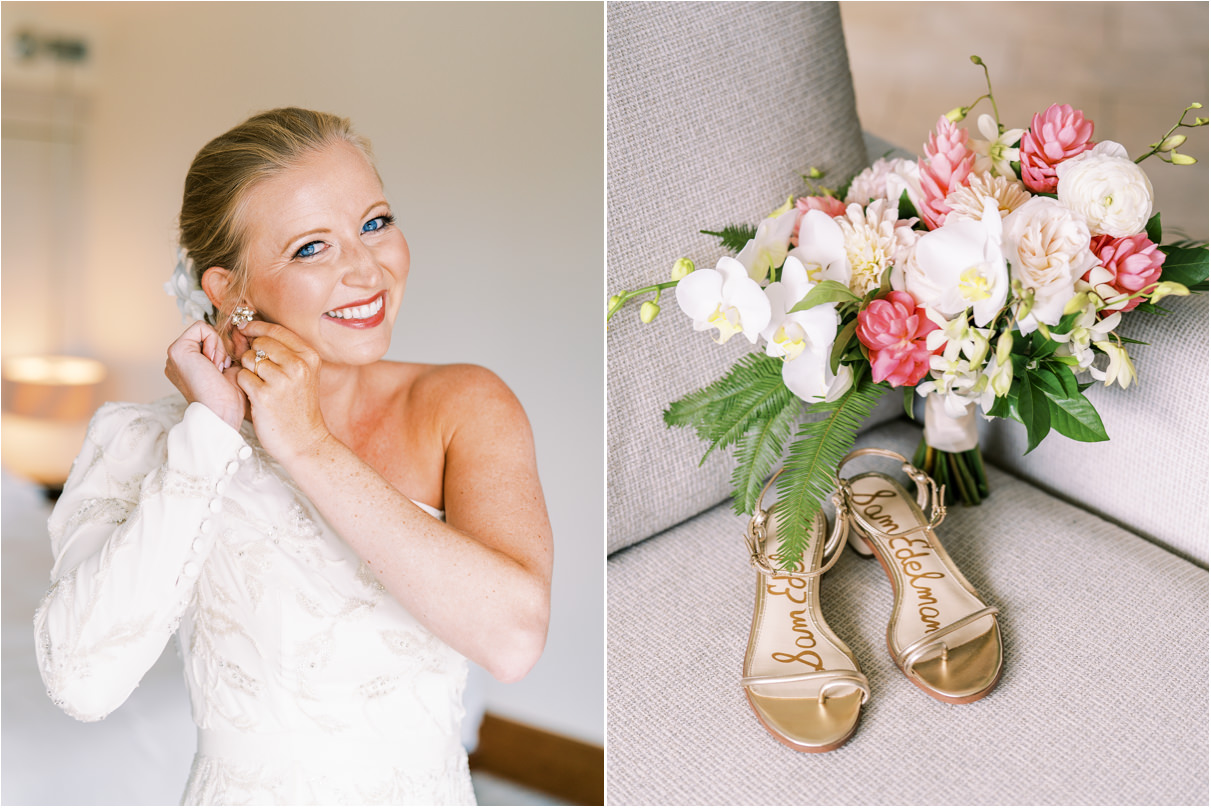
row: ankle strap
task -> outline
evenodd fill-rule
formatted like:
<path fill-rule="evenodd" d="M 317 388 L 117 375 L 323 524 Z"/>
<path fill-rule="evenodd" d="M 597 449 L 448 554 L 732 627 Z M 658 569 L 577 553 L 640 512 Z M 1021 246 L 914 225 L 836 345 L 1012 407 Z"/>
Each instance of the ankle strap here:
<path fill-rule="evenodd" d="M 917 503 L 923 512 L 928 509 L 930 513 L 930 522 L 923 526 L 919 525 L 897 533 L 880 533 L 890 538 L 906 536 L 924 529 L 932 529 L 940 525 L 946 515 L 946 508 L 944 503 L 945 485 L 939 486 L 928 474 L 914 466 L 907 458 L 893 451 L 874 448 L 864 448 L 851 451 L 842 459 L 837 470 L 837 486 L 848 502 L 852 492 L 847 480 L 840 476 L 841 469 L 852 460 L 865 456 L 878 456 L 900 461 L 902 471 L 917 484 Z"/>
<path fill-rule="evenodd" d="M 836 510 L 832 534 L 825 543 L 824 552 L 825 563 L 818 569 L 802 572 L 776 567 L 764 549 L 769 513 L 761 507 L 765 494 L 783 469 L 779 469 L 767 482 L 760 493 L 744 537 L 750 553 L 750 564 L 762 573 L 769 576 L 788 576 L 800 578 L 817 577 L 830 569 L 840 557 L 848 534 L 849 520 L 848 500 L 837 492 L 832 495 L 831 500 Z M 805 554 L 804 566 L 808 568 L 814 559 L 814 547 L 809 550 L 812 554 L 810 558 Z M 826 519 L 822 509 L 817 518 Z"/>

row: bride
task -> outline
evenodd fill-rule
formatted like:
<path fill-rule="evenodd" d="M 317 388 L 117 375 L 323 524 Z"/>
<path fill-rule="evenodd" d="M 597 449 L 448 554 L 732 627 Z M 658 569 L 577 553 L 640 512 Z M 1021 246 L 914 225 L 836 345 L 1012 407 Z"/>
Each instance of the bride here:
<path fill-rule="evenodd" d="M 369 146 L 340 117 L 291 107 L 259 114 L 203 147 L 187 174 L 180 224 L 185 263 L 177 270 L 184 308 L 204 312 L 168 349 L 166 374 L 180 393 L 149 405 L 107 404 L 97 413 L 49 524 L 55 561 L 51 585 L 35 617 L 39 667 L 52 700 L 76 719 L 97 721 L 122 704 L 176 632 L 199 739 L 184 803 L 470 803 L 474 800 L 459 731 L 467 657 L 504 682 L 520 679 L 543 650 L 548 623 L 552 541 L 527 420 L 518 401 L 494 374 L 477 366 L 400 363 L 383 360 L 409 272 L 409 251 L 372 162 Z"/>

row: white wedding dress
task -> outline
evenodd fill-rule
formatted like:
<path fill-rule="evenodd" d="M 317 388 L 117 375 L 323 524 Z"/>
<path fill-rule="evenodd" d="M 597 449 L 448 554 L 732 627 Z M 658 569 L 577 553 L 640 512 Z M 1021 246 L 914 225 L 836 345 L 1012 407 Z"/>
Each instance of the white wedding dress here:
<path fill-rule="evenodd" d="M 237 434 L 206 407 L 174 396 L 149 405 L 107 404 L 99 411 L 49 523 L 54 563 L 51 586 L 35 616 L 38 663 L 50 696 L 67 713 L 84 721 L 99 720 L 123 703 L 176 631 L 200 742 L 183 798 L 185 804 L 351 803 L 474 804 L 466 756 L 459 739 L 467 660 L 426 630 L 388 594 L 350 548 L 336 535 L 257 441 L 249 423 Z M 439 519 L 441 512 L 419 505 Z"/>

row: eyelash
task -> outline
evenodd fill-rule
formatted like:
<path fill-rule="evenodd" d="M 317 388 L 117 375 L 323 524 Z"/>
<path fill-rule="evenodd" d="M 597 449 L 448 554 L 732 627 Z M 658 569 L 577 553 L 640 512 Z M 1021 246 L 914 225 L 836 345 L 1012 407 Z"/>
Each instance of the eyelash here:
<path fill-rule="evenodd" d="M 395 223 L 395 217 L 391 214 L 385 214 L 373 218 L 364 224 L 361 233 L 373 233 L 378 232 Z M 313 257 L 318 253 L 314 252 L 303 252 L 311 248 L 324 243 L 321 241 L 314 241 L 306 244 L 299 248 L 293 256 L 297 259 L 304 259 Z M 367 230 L 366 228 L 370 223 L 382 221 L 377 227 Z"/>

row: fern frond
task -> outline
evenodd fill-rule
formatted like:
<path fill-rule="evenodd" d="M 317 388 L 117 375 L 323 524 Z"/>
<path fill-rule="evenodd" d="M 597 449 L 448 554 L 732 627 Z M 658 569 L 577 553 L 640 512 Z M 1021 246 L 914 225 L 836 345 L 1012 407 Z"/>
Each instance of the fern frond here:
<path fill-rule="evenodd" d="M 701 233 L 719 238 L 722 246 L 734 253 L 738 253 L 751 239 L 755 237 L 757 228 L 749 225 L 730 225 L 719 231 L 702 230 Z"/>
<path fill-rule="evenodd" d="M 821 420 L 809 420 L 801 425 L 791 446 L 785 468 L 777 483 L 778 500 L 773 511 L 782 526 L 779 554 L 785 565 L 791 565 L 801 560 L 805 551 L 810 528 L 824 501 L 834 489 L 833 479 L 840 462 L 853 445 L 858 432 L 880 398 L 890 388 L 885 384 L 876 382 L 863 374 L 847 392 L 834 402 L 815 404 L 808 408 L 809 415 L 824 414 Z"/>
<path fill-rule="evenodd" d="M 700 438 L 712 444 L 703 459 L 715 449 L 728 446 L 740 438 L 752 424 L 769 417 L 781 409 L 794 396 L 784 385 L 781 374 L 782 360 L 763 354 L 747 354 L 735 363 L 725 376 L 671 404 L 663 416 L 668 426 L 693 426 Z"/>
<path fill-rule="evenodd" d="M 789 439 L 797 416 L 801 411 L 801 403 L 797 397 L 792 397 L 781 409 L 760 423 L 755 425 L 737 442 L 734 456 L 737 464 L 732 476 L 734 511 L 740 515 L 751 514 L 756 506 L 758 497 L 766 480 L 781 457 Z"/>

